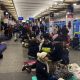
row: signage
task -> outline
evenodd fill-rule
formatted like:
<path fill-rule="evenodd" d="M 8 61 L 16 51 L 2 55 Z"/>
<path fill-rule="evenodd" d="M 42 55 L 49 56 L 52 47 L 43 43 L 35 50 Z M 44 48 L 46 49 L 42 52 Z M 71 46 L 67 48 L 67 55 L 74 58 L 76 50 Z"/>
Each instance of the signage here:
<path fill-rule="evenodd" d="M 18 17 L 18 20 L 23 20 L 25 18 L 21 17 Z"/>
<path fill-rule="evenodd" d="M 34 21 L 34 18 L 30 17 L 29 19 L 30 21 Z"/>

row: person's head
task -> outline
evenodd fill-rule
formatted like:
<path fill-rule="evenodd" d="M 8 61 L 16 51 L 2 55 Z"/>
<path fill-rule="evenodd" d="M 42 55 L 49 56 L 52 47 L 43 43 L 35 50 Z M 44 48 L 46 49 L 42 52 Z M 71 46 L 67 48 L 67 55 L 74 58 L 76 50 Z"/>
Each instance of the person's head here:
<path fill-rule="evenodd" d="M 41 34 L 40 39 L 42 40 L 44 38 Z"/>
<path fill-rule="evenodd" d="M 50 27 L 52 27 L 51 25 Z"/>
<path fill-rule="evenodd" d="M 75 34 L 75 37 L 78 37 L 78 34 Z"/>
<path fill-rule="evenodd" d="M 58 26 L 56 24 L 53 29 L 55 35 L 56 33 L 57 35 L 58 30 Z"/>
<path fill-rule="evenodd" d="M 63 28 L 66 28 L 66 25 L 64 25 Z"/>
<path fill-rule="evenodd" d="M 42 53 L 37 53 L 38 60 L 39 59 L 44 61 L 48 61 L 48 53 L 44 52 L 40 52 Z"/>
<path fill-rule="evenodd" d="M 40 21 L 40 24 L 42 24 L 42 21 Z"/>
<path fill-rule="evenodd" d="M 35 36 L 34 38 L 32 35 L 31 40 L 35 40 Z"/>

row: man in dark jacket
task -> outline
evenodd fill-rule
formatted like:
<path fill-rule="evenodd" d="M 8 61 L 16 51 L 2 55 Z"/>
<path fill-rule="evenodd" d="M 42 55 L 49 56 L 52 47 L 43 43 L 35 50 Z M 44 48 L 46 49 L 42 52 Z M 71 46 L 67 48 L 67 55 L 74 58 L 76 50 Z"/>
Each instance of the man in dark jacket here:
<path fill-rule="evenodd" d="M 32 36 L 32 40 L 29 41 L 28 51 L 28 55 L 31 57 L 37 58 L 37 52 L 39 52 L 39 44 L 38 40 L 33 37 Z"/>

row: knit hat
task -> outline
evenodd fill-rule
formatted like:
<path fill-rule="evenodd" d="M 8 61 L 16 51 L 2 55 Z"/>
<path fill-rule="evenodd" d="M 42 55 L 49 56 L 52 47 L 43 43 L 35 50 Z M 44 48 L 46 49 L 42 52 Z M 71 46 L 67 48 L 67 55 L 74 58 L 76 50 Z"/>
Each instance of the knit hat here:
<path fill-rule="evenodd" d="M 59 78 L 58 80 L 65 80 L 63 78 Z"/>
<path fill-rule="evenodd" d="M 42 53 L 37 53 L 37 57 L 42 59 L 46 57 L 47 55 L 47 53 L 45 52 L 40 52 Z"/>

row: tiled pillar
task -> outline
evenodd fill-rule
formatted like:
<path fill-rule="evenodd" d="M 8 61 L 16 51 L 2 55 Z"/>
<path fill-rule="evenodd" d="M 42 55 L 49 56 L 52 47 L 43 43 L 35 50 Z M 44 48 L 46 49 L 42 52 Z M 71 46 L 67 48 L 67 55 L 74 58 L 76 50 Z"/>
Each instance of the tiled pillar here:
<path fill-rule="evenodd" d="M 74 34 L 73 33 L 73 23 L 74 17 L 73 16 L 74 12 L 74 8 L 72 4 L 68 5 L 68 6 L 66 14 L 66 27 L 67 27 L 69 31 L 69 35 L 72 40 Z"/>

